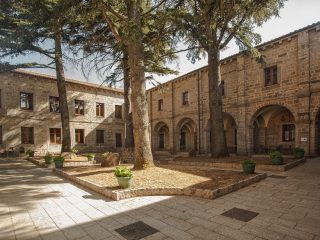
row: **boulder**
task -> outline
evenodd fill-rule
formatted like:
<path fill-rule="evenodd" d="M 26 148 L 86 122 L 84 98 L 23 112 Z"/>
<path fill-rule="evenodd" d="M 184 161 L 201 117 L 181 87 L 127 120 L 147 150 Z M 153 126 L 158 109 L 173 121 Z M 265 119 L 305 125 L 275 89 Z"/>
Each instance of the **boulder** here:
<path fill-rule="evenodd" d="M 118 166 L 120 163 L 120 154 L 118 153 L 112 153 L 110 154 L 104 158 L 101 162 L 101 167 L 103 167 Z"/>

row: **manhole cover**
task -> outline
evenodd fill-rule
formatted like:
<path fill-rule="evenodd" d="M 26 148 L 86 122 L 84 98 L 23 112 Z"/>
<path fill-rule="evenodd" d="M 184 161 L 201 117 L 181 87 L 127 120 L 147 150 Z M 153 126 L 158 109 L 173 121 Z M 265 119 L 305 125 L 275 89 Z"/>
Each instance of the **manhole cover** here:
<path fill-rule="evenodd" d="M 123 237 L 128 240 L 138 240 L 147 237 L 159 231 L 155 229 L 141 221 L 139 221 L 132 224 L 119 228 L 115 230 L 117 232 Z"/>
<path fill-rule="evenodd" d="M 273 178 L 282 179 L 287 178 L 287 176 L 277 175 L 271 175 L 268 177 Z"/>
<path fill-rule="evenodd" d="M 238 208 L 233 208 L 229 210 L 221 214 L 221 215 L 232 218 L 245 222 L 247 222 L 249 221 L 258 215 L 259 213 L 254 212 Z"/>

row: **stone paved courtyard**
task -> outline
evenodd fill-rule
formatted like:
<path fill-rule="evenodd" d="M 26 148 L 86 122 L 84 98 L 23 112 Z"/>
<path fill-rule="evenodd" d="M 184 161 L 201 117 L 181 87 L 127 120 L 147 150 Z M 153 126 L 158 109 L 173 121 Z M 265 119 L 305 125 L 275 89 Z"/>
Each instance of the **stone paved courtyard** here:
<path fill-rule="evenodd" d="M 54 175 L 50 170 L 38 168 L 25 160 L 13 159 L 0 159 L 0 239 L 6 240 L 15 239 L 77 239 L 81 240 L 98 239 L 125 239 L 118 233 L 124 226 L 139 222 L 143 222 L 152 227 L 152 234 L 142 239 L 179 239 L 183 240 L 194 239 L 250 239 L 305 239 L 320 240 L 320 158 L 310 160 L 305 164 L 282 174 L 288 178 L 270 178 L 215 200 L 208 200 L 186 197 L 155 196 L 151 197 L 141 197 L 114 202 L 74 185 L 69 182 Z M 249 210 L 259 214 L 247 222 L 237 220 L 220 215 L 234 207 Z"/>

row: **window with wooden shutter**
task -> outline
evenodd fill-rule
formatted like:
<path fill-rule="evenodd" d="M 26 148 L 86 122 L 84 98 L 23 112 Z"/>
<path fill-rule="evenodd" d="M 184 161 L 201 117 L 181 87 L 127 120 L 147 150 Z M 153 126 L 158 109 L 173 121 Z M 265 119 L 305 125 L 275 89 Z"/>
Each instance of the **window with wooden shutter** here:
<path fill-rule="evenodd" d="M 84 129 L 75 129 L 75 142 L 79 144 L 84 144 Z"/>
<path fill-rule="evenodd" d="M 24 144 L 34 144 L 34 128 L 32 127 L 21 127 L 21 143 Z"/>

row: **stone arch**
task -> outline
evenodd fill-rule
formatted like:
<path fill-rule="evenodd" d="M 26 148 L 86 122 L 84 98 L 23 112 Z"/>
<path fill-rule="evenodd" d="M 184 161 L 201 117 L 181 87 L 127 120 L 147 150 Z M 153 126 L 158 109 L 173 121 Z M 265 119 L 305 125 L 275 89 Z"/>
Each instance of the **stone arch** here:
<path fill-rule="evenodd" d="M 237 125 L 235 119 L 231 114 L 224 112 L 223 114 L 224 124 L 224 128 L 226 135 L 227 146 L 230 153 L 235 153 L 237 150 Z M 206 133 L 206 149 L 208 153 L 210 152 L 211 130 L 211 128 L 210 119 L 207 120 Z"/>
<path fill-rule="evenodd" d="M 170 148 L 169 139 L 169 133 L 170 133 L 168 125 L 164 122 L 162 121 L 160 122 L 159 122 L 155 125 L 153 133 L 154 138 L 153 139 L 153 149 L 158 150 L 169 150 Z"/>
<path fill-rule="evenodd" d="M 176 139 L 178 144 L 177 145 L 177 151 L 180 152 L 188 152 L 192 150 L 198 151 L 197 144 L 197 126 L 195 122 L 195 121 L 190 118 L 182 118 L 178 123 L 176 127 L 177 134 Z"/>
<path fill-rule="evenodd" d="M 249 122 L 249 126 L 252 127 L 256 117 L 259 115 L 260 111 L 266 111 L 271 108 L 274 107 L 281 107 L 288 110 L 293 116 L 295 120 L 296 119 L 297 119 L 296 113 L 293 107 L 279 102 L 271 102 L 266 104 L 266 103 L 258 105 L 251 111 L 250 111 L 252 114 L 252 116 L 249 116 L 250 121 Z"/>
<path fill-rule="evenodd" d="M 296 123 L 294 115 L 288 108 L 281 105 L 277 105 L 273 104 L 264 106 L 257 110 L 252 116 L 250 120 L 250 139 L 251 147 L 250 145 L 251 152 L 258 154 L 260 153 L 264 154 L 270 151 L 274 150 L 278 150 L 286 154 L 291 154 L 293 149 L 296 144 Z"/>

